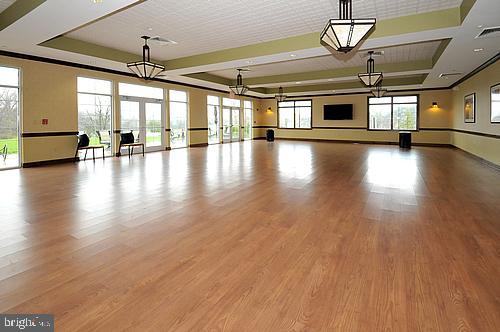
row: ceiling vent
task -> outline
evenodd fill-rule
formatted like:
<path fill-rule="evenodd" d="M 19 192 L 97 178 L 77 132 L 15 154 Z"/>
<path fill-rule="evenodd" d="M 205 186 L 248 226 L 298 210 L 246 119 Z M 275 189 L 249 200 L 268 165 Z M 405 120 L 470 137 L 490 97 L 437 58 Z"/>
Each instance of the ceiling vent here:
<path fill-rule="evenodd" d="M 480 34 L 475 37 L 477 38 L 485 38 L 500 37 L 500 26 L 496 26 L 498 27 L 491 27 L 483 29 Z"/>
<path fill-rule="evenodd" d="M 149 42 L 160 46 L 165 46 L 174 45 L 178 44 L 178 43 L 172 40 L 157 36 L 155 37 L 150 38 Z"/>
<path fill-rule="evenodd" d="M 441 73 L 439 76 L 439 78 L 443 78 L 447 79 L 454 76 L 458 76 L 464 74 L 459 72 L 454 72 L 452 73 Z"/>

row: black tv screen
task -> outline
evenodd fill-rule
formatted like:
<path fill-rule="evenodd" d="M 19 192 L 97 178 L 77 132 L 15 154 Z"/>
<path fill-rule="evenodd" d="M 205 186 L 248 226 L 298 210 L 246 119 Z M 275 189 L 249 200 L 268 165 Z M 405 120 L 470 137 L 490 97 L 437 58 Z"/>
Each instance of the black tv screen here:
<path fill-rule="evenodd" d="M 335 105 L 324 105 L 324 120 L 352 120 L 353 118 L 353 105 L 351 104 L 337 104 Z"/>

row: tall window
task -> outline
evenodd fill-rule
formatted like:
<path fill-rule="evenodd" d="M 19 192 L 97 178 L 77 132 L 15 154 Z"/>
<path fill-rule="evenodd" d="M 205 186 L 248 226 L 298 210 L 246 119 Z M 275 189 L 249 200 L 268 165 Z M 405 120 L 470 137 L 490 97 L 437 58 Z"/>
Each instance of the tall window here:
<path fill-rule="evenodd" d="M 287 101 L 278 103 L 278 112 L 279 116 L 278 127 L 281 128 L 303 128 L 308 129 L 312 128 L 312 100 L 298 100 L 296 101 Z"/>
<path fill-rule="evenodd" d="M 111 155 L 112 151 L 112 96 L 112 82 L 103 80 L 81 77 L 77 77 L 78 106 L 78 129 L 80 133 L 84 133 L 89 136 L 91 145 L 104 145 L 106 155 Z"/>
<path fill-rule="evenodd" d="M 169 92 L 170 126 L 170 143 L 171 148 L 187 147 L 188 115 L 188 97 L 186 92 L 182 91 L 170 90 Z"/>
<path fill-rule="evenodd" d="M 220 142 L 220 132 L 219 128 L 220 124 L 220 98 L 216 96 L 207 96 L 207 108 L 208 130 L 208 144 L 215 144 Z"/>
<path fill-rule="evenodd" d="M 252 139 L 253 112 L 253 105 L 251 101 L 244 100 L 244 129 L 243 138 L 246 140 Z"/>
<path fill-rule="evenodd" d="M 373 130 L 418 130 L 418 96 L 413 95 L 411 96 L 398 96 L 377 98 L 369 97 L 368 110 L 369 125 L 368 129 Z"/>
<path fill-rule="evenodd" d="M 19 122 L 19 68 L 0 67 L 0 169 L 20 167 L 19 148 Z"/>

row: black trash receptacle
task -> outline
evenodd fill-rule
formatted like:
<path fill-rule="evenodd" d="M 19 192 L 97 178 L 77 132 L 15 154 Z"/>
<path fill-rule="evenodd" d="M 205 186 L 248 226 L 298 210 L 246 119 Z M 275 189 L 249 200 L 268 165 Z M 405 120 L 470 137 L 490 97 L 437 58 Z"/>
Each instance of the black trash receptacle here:
<path fill-rule="evenodd" d="M 411 132 L 399 132 L 399 147 L 405 149 L 411 149 Z"/>
<path fill-rule="evenodd" d="M 268 129 L 266 132 L 266 140 L 269 142 L 273 142 L 274 140 L 274 130 Z"/>

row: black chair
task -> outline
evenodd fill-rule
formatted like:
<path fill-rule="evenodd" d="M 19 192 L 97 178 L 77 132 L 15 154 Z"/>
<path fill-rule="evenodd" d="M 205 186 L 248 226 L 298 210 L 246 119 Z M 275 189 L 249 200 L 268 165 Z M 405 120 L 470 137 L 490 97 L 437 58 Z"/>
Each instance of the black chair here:
<path fill-rule="evenodd" d="M 125 133 L 121 133 L 120 139 L 119 152 L 121 152 L 122 147 L 128 147 L 128 157 L 130 158 L 133 153 L 134 147 L 139 146 L 143 147 L 142 148 L 142 154 L 144 158 L 145 148 L 145 147 L 144 143 L 139 142 L 138 143 L 134 137 L 132 130 L 131 132 Z"/>
<path fill-rule="evenodd" d="M 88 150 L 92 150 L 93 154 L 93 161 L 95 161 L 95 150 L 98 149 L 102 149 L 103 160 L 104 158 L 105 160 L 105 146 L 103 145 L 96 145 L 92 146 L 88 144 L 90 144 L 90 140 L 87 134 L 79 134 L 78 137 L 78 142 L 75 154 L 75 161 L 77 160 L 78 152 L 82 150 L 85 150 L 84 162 L 86 159 Z"/>

